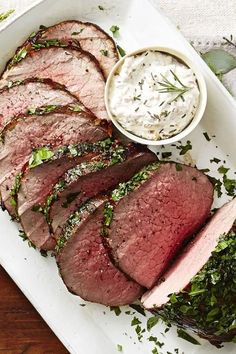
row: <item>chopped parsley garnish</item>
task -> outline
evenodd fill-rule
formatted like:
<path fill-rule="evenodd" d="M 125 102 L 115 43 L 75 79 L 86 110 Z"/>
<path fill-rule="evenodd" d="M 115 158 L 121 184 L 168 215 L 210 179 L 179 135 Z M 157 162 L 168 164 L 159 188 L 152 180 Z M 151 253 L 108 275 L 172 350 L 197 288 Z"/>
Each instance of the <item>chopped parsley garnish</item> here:
<path fill-rule="evenodd" d="M 118 316 L 121 314 L 121 311 L 119 306 L 110 306 L 110 311 L 114 311 L 115 315 Z"/>
<path fill-rule="evenodd" d="M 24 241 L 28 240 L 28 238 L 25 233 L 24 231 L 20 230 L 19 233 L 19 235 L 23 240 Z"/>
<path fill-rule="evenodd" d="M 104 11 L 105 10 L 103 6 L 99 5 L 98 4 L 98 9 L 102 11 Z"/>
<path fill-rule="evenodd" d="M 55 111 L 56 109 L 60 107 L 61 106 L 53 105 L 46 105 L 48 106 L 44 106 L 39 108 L 28 108 L 27 114 L 28 113 L 30 115 L 36 114 L 37 115 L 41 115 Z"/>
<path fill-rule="evenodd" d="M 73 32 L 71 35 L 73 36 L 78 35 L 84 31 L 84 28 L 82 28 L 77 32 Z"/>
<path fill-rule="evenodd" d="M 40 252 L 41 256 L 46 258 L 48 255 L 47 251 L 43 250 L 40 250 Z"/>
<path fill-rule="evenodd" d="M 108 57 L 108 50 L 101 49 L 100 52 L 102 55 Z"/>
<path fill-rule="evenodd" d="M 104 226 L 110 226 L 111 222 L 112 222 L 113 214 L 113 206 L 108 202 L 107 202 L 104 208 L 104 213 L 103 211 L 104 217 Z"/>
<path fill-rule="evenodd" d="M 198 328 L 200 332 L 215 334 L 219 336 L 228 335 L 234 327 L 236 318 L 235 317 L 236 309 L 235 304 L 236 282 L 233 280 L 236 279 L 236 237 L 234 227 L 227 235 L 223 234 L 219 239 L 218 244 L 205 265 L 191 280 L 188 286 L 184 290 L 170 296 L 170 300 L 158 311 L 163 320 L 169 322 L 174 322 L 178 324 L 181 318 L 185 318 L 187 323 L 192 323 L 191 327 Z M 179 330 L 179 335 L 181 338 L 190 339 L 183 330 Z M 191 343 L 196 344 L 194 339 Z"/>
<path fill-rule="evenodd" d="M 181 328 L 177 329 L 178 338 L 179 337 L 195 345 L 202 345 L 199 342 L 185 331 L 182 329 Z"/>
<path fill-rule="evenodd" d="M 208 168 L 204 168 L 206 169 L 200 169 L 200 171 L 204 172 L 202 173 L 206 173 L 210 172 L 210 169 Z"/>
<path fill-rule="evenodd" d="M 226 174 L 229 170 L 229 168 L 227 168 L 222 165 L 223 166 L 221 166 L 218 168 L 218 172 L 221 174 Z"/>
<path fill-rule="evenodd" d="M 19 173 L 15 176 L 15 179 L 13 187 L 12 185 L 11 194 L 11 205 L 15 207 L 17 204 L 16 197 L 21 185 L 21 179 L 23 175 L 23 173 L 21 172 Z"/>
<path fill-rule="evenodd" d="M 134 175 L 128 182 L 120 183 L 117 188 L 113 191 L 111 195 L 111 199 L 114 201 L 118 201 L 121 199 L 130 192 L 132 191 L 142 183 L 146 181 L 149 177 L 152 172 L 158 169 L 160 165 L 158 161 L 145 167 L 139 172 Z"/>
<path fill-rule="evenodd" d="M 74 106 L 70 106 L 70 110 L 71 110 L 75 112 L 82 112 L 83 110 L 81 106 L 79 105 L 72 105 Z"/>
<path fill-rule="evenodd" d="M 29 37 L 30 38 L 32 38 L 36 36 L 36 32 L 32 32 Z"/>
<path fill-rule="evenodd" d="M 9 81 L 7 85 L 8 88 L 11 88 L 19 85 L 24 81 L 20 80 L 15 80 L 17 81 Z"/>
<path fill-rule="evenodd" d="M 120 352 L 124 351 L 123 350 L 123 349 L 122 345 L 118 344 L 117 345 L 117 350 Z"/>
<path fill-rule="evenodd" d="M 145 310 L 139 305 L 137 304 L 130 304 L 129 306 L 136 311 L 144 316 L 146 316 Z"/>
<path fill-rule="evenodd" d="M 19 235 L 25 243 L 26 240 L 28 242 L 28 246 L 33 248 L 36 249 L 36 247 L 28 238 L 24 231 L 20 230 L 19 233 Z"/>
<path fill-rule="evenodd" d="M 154 342 L 154 344 L 160 348 L 162 348 L 164 345 L 164 343 L 159 341 L 157 338 L 158 337 L 153 336 L 149 336 L 151 337 L 148 337 L 148 339 L 150 342 Z"/>
<path fill-rule="evenodd" d="M 217 179 L 214 177 L 208 175 L 208 177 L 214 186 L 214 188 L 217 193 L 218 198 L 220 198 L 222 194 L 221 188 L 222 186 L 222 182 L 218 179 Z"/>
<path fill-rule="evenodd" d="M 172 156 L 172 153 L 170 152 L 164 152 L 161 154 L 163 159 L 168 158 Z"/>
<path fill-rule="evenodd" d="M 76 193 L 69 193 L 66 197 L 66 201 L 62 203 L 62 208 L 68 208 L 68 207 L 76 198 L 79 194 L 79 192 L 74 192 Z"/>
<path fill-rule="evenodd" d="M 12 9 L 8 10 L 8 11 L 4 13 L 0 13 L 0 22 L 1 22 L 8 18 L 11 14 L 15 12 L 15 10 L 13 9 Z"/>
<path fill-rule="evenodd" d="M 41 164 L 45 161 L 50 159 L 54 154 L 54 152 L 49 149 L 50 148 L 46 146 L 38 149 L 35 149 L 32 154 L 29 161 L 29 168 L 31 168 L 31 169 Z"/>
<path fill-rule="evenodd" d="M 117 37 L 119 34 L 119 32 L 120 28 L 116 25 L 114 25 L 110 27 L 110 31 L 112 32 L 113 36 L 113 37 Z"/>
<path fill-rule="evenodd" d="M 183 169 L 182 165 L 178 163 L 175 164 L 176 170 L 177 171 L 182 171 Z"/>
<path fill-rule="evenodd" d="M 131 326 L 135 326 L 141 324 L 141 321 L 136 317 L 134 317 L 131 322 Z"/>
<path fill-rule="evenodd" d="M 65 174 L 54 186 L 52 192 L 48 196 L 44 205 L 34 206 L 32 211 L 40 212 L 44 214 L 49 225 L 51 222 L 49 215 L 49 212 L 52 205 L 58 198 L 59 193 L 66 189 L 72 183 L 78 180 L 78 178 L 103 169 L 123 161 L 124 159 L 124 153 L 125 151 L 122 145 L 118 145 L 115 147 L 111 146 L 108 150 L 106 144 L 98 149 L 102 155 L 98 161 L 95 160 L 90 162 L 83 162 L 68 170 Z M 66 200 L 62 203 L 62 207 L 66 208 L 76 199 L 80 192 L 73 192 L 75 193 L 70 193 L 66 196 Z M 104 209 L 105 226 L 108 226 L 111 221 L 112 215 L 112 210 L 109 205 L 106 205 Z M 94 148 L 96 145 L 94 143 Z"/>
<path fill-rule="evenodd" d="M 217 164 L 221 161 L 221 160 L 215 157 L 211 159 L 210 160 L 211 164 L 213 162 Z"/>
<path fill-rule="evenodd" d="M 135 327 L 135 331 L 137 335 L 139 341 L 141 342 L 143 337 L 143 333 L 147 331 L 143 328 L 143 330 L 139 324 Z"/>
<path fill-rule="evenodd" d="M 158 323 L 159 319 L 157 316 L 154 316 L 150 317 L 147 321 L 147 330 L 149 331 Z"/>
<path fill-rule="evenodd" d="M 124 57 L 126 54 L 125 50 L 120 46 L 118 44 L 117 47 L 119 53 L 121 57 Z"/>
<path fill-rule="evenodd" d="M 203 134 L 207 141 L 210 141 L 211 139 L 209 136 L 207 132 L 203 132 Z"/>
<path fill-rule="evenodd" d="M 44 25 L 40 25 L 39 28 L 40 31 L 43 31 L 47 29 L 48 28 Z"/>
<path fill-rule="evenodd" d="M 192 146 L 190 141 L 188 140 L 185 146 L 184 145 L 178 146 L 177 147 L 178 150 L 179 148 L 180 152 L 179 154 L 181 155 L 185 155 L 188 151 L 192 149 Z"/>
<path fill-rule="evenodd" d="M 223 178 L 223 182 L 225 189 L 227 193 L 227 195 L 234 197 L 236 194 L 236 179 L 230 179 L 226 177 L 228 176 L 224 175 Z"/>
<path fill-rule="evenodd" d="M 20 49 L 13 57 L 11 61 L 8 66 L 9 69 L 11 67 L 26 57 L 28 53 L 27 49 L 23 47 L 23 48 Z"/>

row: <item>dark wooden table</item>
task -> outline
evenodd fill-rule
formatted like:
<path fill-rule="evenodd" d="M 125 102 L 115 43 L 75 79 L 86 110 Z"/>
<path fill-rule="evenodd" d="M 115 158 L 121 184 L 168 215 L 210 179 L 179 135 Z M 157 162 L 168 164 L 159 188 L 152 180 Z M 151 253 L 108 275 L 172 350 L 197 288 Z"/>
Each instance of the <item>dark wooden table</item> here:
<path fill-rule="evenodd" d="M 0 265 L 0 354 L 67 354 L 68 352 L 47 325 L 30 303 L 6 273 Z"/>

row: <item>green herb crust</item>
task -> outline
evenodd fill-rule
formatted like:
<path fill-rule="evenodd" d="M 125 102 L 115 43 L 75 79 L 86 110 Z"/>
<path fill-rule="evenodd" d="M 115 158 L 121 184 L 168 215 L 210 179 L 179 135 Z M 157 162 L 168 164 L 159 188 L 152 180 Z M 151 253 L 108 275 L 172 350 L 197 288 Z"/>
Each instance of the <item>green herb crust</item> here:
<path fill-rule="evenodd" d="M 11 190 L 11 204 L 12 206 L 16 206 L 17 204 L 16 198 L 15 198 L 20 188 L 21 183 L 21 179 L 23 175 L 23 172 L 21 172 L 17 174 L 15 178 L 14 184 Z"/>
<path fill-rule="evenodd" d="M 31 50 L 38 50 L 42 48 L 48 48 L 52 46 L 65 47 L 69 46 L 68 45 L 68 44 L 62 42 L 57 39 L 52 39 L 46 40 L 41 43 L 35 43 L 35 39 L 37 42 L 37 33 L 33 32 L 23 46 L 19 48 L 13 57 L 10 61 L 7 66 L 7 69 L 9 69 L 26 57 Z"/>
<path fill-rule="evenodd" d="M 234 227 L 231 232 L 221 237 L 216 248 L 212 253 L 211 257 L 202 269 L 191 281 L 187 288 L 177 294 L 170 295 L 170 301 L 165 305 L 158 312 L 166 323 L 174 322 L 186 328 L 191 328 L 202 336 L 208 339 L 213 344 L 218 345 L 224 341 L 236 341 L 236 233 Z"/>
<path fill-rule="evenodd" d="M 46 162 L 51 162 L 67 154 L 68 154 L 68 157 L 78 157 L 83 156 L 91 152 L 100 152 L 104 154 L 109 154 L 109 153 L 113 147 L 114 151 L 112 155 L 112 163 L 114 164 L 120 161 L 121 155 L 124 148 L 121 146 L 117 146 L 117 142 L 110 138 L 94 143 L 87 143 L 75 144 L 64 146 L 60 148 L 54 153 L 47 147 L 42 147 L 33 151 L 31 156 L 29 160 L 29 168 L 34 168 L 39 165 Z M 15 207 L 17 204 L 17 195 L 19 191 L 22 177 L 23 177 L 24 173 L 20 173 L 16 175 L 14 184 L 11 190 L 11 202 Z"/>
<path fill-rule="evenodd" d="M 159 162 L 155 162 L 155 163 L 148 165 L 143 168 L 137 173 L 128 181 L 123 183 L 120 183 L 116 189 L 112 191 L 110 198 L 110 201 L 106 202 L 104 207 L 103 214 L 104 215 L 103 222 L 103 226 L 101 231 L 101 235 L 103 236 L 107 236 L 108 234 L 108 230 L 111 224 L 113 217 L 113 215 L 114 203 L 119 201 L 129 193 L 133 191 L 143 183 L 150 177 L 151 173 L 155 171 L 160 167 L 160 163 Z"/>
<path fill-rule="evenodd" d="M 49 216 L 49 212 L 51 207 L 54 202 L 58 199 L 59 193 L 66 189 L 66 187 L 75 181 L 80 177 L 90 173 L 96 172 L 103 169 L 123 161 L 125 157 L 125 150 L 123 146 L 119 145 L 115 148 L 111 147 L 108 151 L 106 151 L 100 156 L 99 160 L 90 162 L 91 161 L 86 161 L 67 171 L 62 179 L 59 180 L 57 184 L 53 188 L 52 193 L 48 196 L 44 205 L 39 205 L 35 206 L 33 210 L 38 212 L 42 212 L 45 216 L 48 223 L 51 224 L 51 221 Z M 69 194 L 66 203 L 62 206 L 67 208 L 72 201 L 76 198 L 78 194 Z"/>
<path fill-rule="evenodd" d="M 128 182 L 120 183 L 116 189 L 112 191 L 111 197 L 112 201 L 116 202 L 123 198 L 125 196 L 130 192 L 137 188 L 137 187 L 148 179 L 152 173 L 160 167 L 160 163 L 159 162 L 155 162 L 155 163 L 148 165 L 143 168 L 131 178 Z"/>
<path fill-rule="evenodd" d="M 63 228 L 62 234 L 61 235 L 57 241 L 57 242 L 55 249 L 55 253 L 59 253 L 71 236 L 75 226 L 79 225 L 83 218 L 84 213 L 87 212 L 92 213 L 96 208 L 92 201 L 88 200 L 90 201 L 85 202 L 75 213 L 70 216 Z"/>
<path fill-rule="evenodd" d="M 0 13 L 0 22 L 1 22 L 7 19 L 11 14 L 15 12 L 15 10 L 13 9 L 12 9 L 8 10 L 8 11 L 4 13 Z"/>

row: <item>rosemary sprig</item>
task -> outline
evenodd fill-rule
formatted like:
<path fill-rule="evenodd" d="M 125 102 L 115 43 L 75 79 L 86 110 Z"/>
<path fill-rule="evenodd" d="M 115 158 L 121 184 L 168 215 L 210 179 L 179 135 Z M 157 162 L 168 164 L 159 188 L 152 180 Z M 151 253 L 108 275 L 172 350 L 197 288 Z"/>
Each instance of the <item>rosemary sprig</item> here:
<path fill-rule="evenodd" d="M 162 87 L 158 89 L 158 92 L 163 93 L 177 93 L 177 95 L 170 103 L 177 100 L 180 97 L 184 102 L 184 98 L 183 95 L 192 88 L 183 84 L 180 80 L 178 76 L 171 70 L 170 71 L 174 78 L 175 82 L 178 82 L 180 86 L 176 86 L 178 85 L 175 83 L 173 83 L 163 75 L 161 75 L 163 81 L 157 83 Z"/>
<path fill-rule="evenodd" d="M 222 38 L 227 42 L 225 43 L 227 43 L 235 47 L 236 47 L 236 45 L 233 41 L 233 36 L 231 33 L 230 38 L 231 39 L 229 39 L 225 37 Z"/>

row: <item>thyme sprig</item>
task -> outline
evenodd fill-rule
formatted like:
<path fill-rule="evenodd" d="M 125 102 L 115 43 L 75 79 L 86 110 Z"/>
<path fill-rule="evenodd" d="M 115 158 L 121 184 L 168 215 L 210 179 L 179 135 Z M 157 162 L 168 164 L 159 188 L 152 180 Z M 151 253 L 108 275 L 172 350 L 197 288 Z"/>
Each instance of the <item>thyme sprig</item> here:
<path fill-rule="evenodd" d="M 181 98 L 184 102 L 184 98 L 183 95 L 192 88 L 183 84 L 177 75 L 171 70 L 170 69 L 171 74 L 172 74 L 175 81 L 174 83 L 173 83 L 163 75 L 161 74 L 163 81 L 158 81 L 158 84 L 162 87 L 158 89 L 158 92 L 163 93 L 176 93 L 177 95 L 171 102 L 175 101 L 179 98 Z M 180 86 L 176 86 L 178 82 Z"/>

